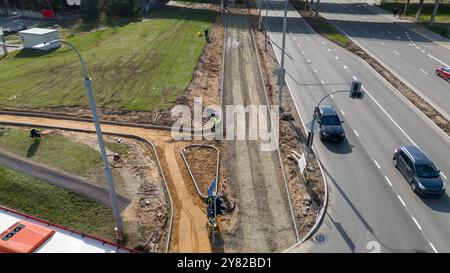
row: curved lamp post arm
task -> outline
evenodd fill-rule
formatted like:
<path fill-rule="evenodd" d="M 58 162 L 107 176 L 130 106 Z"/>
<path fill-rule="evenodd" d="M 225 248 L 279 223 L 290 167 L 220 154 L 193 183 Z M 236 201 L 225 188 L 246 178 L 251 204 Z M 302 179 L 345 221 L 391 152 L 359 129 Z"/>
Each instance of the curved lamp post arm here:
<path fill-rule="evenodd" d="M 81 64 L 83 76 L 83 80 L 85 88 L 87 93 L 95 127 L 96 132 L 98 140 L 99 147 L 102 158 L 105 178 L 106 178 L 108 192 L 110 198 L 113 215 L 116 224 L 117 232 L 117 239 L 122 242 L 123 240 L 123 224 L 118 203 L 118 201 L 114 186 L 111 168 L 109 162 L 104 144 L 102 132 L 94 98 L 92 86 L 92 81 L 89 77 L 85 63 L 80 53 L 76 47 L 68 41 L 59 39 L 48 42 L 41 43 L 33 47 L 37 49 L 44 47 L 49 44 L 58 43 L 58 42 L 63 43 L 67 45 L 74 50 Z"/>
<path fill-rule="evenodd" d="M 319 102 L 316 107 L 320 106 L 321 103 L 328 97 L 334 94 L 339 93 L 346 93 L 344 92 L 348 93 L 351 91 L 349 90 L 338 90 L 340 91 L 335 91 L 328 94 L 323 97 Z"/>
<path fill-rule="evenodd" d="M 81 55 L 77 48 L 71 43 L 65 40 L 59 39 L 55 40 L 54 40 L 47 42 L 42 43 L 45 44 L 43 45 L 57 43 L 59 42 L 67 45 L 72 48 L 75 52 L 80 62 L 82 68 L 83 76 L 84 80 L 89 79 L 87 68 L 85 64 L 84 60 Z"/>

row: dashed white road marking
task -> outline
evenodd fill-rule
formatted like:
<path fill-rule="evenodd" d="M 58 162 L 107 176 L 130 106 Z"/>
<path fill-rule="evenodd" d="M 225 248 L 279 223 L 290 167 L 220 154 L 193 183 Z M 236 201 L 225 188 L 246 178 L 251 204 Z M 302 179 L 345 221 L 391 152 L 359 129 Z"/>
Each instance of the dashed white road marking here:
<path fill-rule="evenodd" d="M 430 247 L 432 248 L 435 253 L 439 253 L 438 252 L 434 246 L 430 241 L 429 243 Z"/>
<path fill-rule="evenodd" d="M 330 48 L 326 49 L 330 52 L 331 52 L 331 49 Z"/>
<path fill-rule="evenodd" d="M 428 72 L 427 72 L 421 68 L 419 70 L 423 73 L 427 75 L 429 75 Z"/>
<path fill-rule="evenodd" d="M 378 169 L 381 169 L 381 167 L 375 159 L 373 159 L 374 162 Z"/>
<path fill-rule="evenodd" d="M 339 57 L 337 56 L 334 57 L 336 58 L 334 59 L 339 60 Z"/>
<path fill-rule="evenodd" d="M 317 70 L 315 69 L 312 70 L 316 73 L 317 73 Z"/>
<path fill-rule="evenodd" d="M 400 195 L 397 194 L 397 196 L 400 201 L 405 208 L 406 206 L 406 204 L 403 200 Z"/>
<path fill-rule="evenodd" d="M 324 85 L 326 83 L 322 80 L 321 79 L 321 84 Z"/>
<path fill-rule="evenodd" d="M 357 137 L 358 136 L 359 137 L 360 136 L 358 132 L 354 129 L 353 130 Z"/>
<path fill-rule="evenodd" d="M 307 63 L 312 63 L 310 59 L 307 59 Z"/>
<path fill-rule="evenodd" d="M 423 50 L 421 50 L 421 53 L 427 53 Z"/>
<path fill-rule="evenodd" d="M 385 179 L 392 188 L 392 183 L 391 182 L 387 176 L 385 176 Z"/>
<path fill-rule="evenodd" d="M 357 81 L 358 80 L 356 76 L 351 77 L 353 78 L 353 80 Z"/>
<path fill-rule="evenodd" d="M 302 54 L 305 55 L 305 52 L 303 51 L 302 50 Z"/>
<path fill-rule="evenodd" d="M 299 43 L 296 44 L 300 49 L 301 47 Z"/>
<path fill-rule="evenodd" d="M 322 41 L 322 43 L 321 41 L 322 45 L 325 45 L 325 42 Z"/>
<path fill-rule="evenodd" d="M 447 178 L 444 173 L 440 172 L 440 174 L 443 178 L 447 180 Z"/>
<path fill-rule="evenodd" d="M 450 66 L 440 60 L 429 54 L 426 55 L 433 59 L 442 64 L 445 66 Z"/>
<path fill-rule="evenodd" d="M 400 55 L 397 51 L 393 50 L 393 53 L 397 55 Z"/>
<path fill-rule="evenodd" d="M 420 50 L 420 47 L 418 46 L 416 46 L 416 49 Z"/>
<path fill-rule="evenodd" d="M 340 110 L 341 113 L 344 117 L 345 115 L 345 114 L 343 110 Z"/>
<path fill-rule="evenodd" d="M 362 88 L 367 94 L 377 105 L 385 114 L 394 124 L 407 138 L 413 145 L 418 146 L 409 136 L 398 124 L 387 112 L 380 104 L 367 90 L 363 85 Z"/>
<path fill-rule="evenodd" d="M 419 229 L 420 230 L 422 230 L 422 228 L 418 222 L 415 218 L 416 217 L 412 217 L 413 220 Z"/>
<path fill-rule="evenodd" d="M 343 65 L 344 70 L 345 69 L 347 69 L 349 68 L 345 65 Z"/>
<path fill-rule="evenodd" d="M 334 95 L 330 95 L 331 98 L 334 99 Z"/>

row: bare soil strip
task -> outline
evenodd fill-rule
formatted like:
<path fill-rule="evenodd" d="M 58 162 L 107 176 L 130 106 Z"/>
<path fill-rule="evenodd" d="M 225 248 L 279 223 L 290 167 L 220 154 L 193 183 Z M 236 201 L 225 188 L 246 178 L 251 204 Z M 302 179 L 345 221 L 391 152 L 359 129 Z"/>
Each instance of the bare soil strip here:
<path fill-rule="evenodd" d="M 306 143 L 306 133 L 286 85 L 283 92 L 283 106 L 284 112 L 280 117 L 279 123 L 280 137 L 280 148 L 283 164 L 287 173 L 288 179 L 288 187 L 295 213 L 299 236 L 301 238 L 305 236 L 315 224 L 317 216 L 324 202 L 324 182 L 318 165 L 316 160 L 311 160 L 311 164 L 314 168 L 314 172 L 306 172 L 305 176 L 301 175 L 297 166 L 296 161 L 292 160 L 290 155 L 294 152 L 301 154 L 305 152 L 304 146 Z M 263 73 L 264 82 L 270 102 L 274 105 L 278 104 L 277 91 L 277 78 L 274 72 L 279 66 L 269 38 L 267 48 L 265 45 L 265 30 L 257 31 L 258 27 L 258 11 L 255 7 L 254 2 L 250 1 L 252 20 L 252 25 L 254 30 L 256 43 Z M 293 127 L 289 124 L 288 119 L 291 119 Z"/>
<path fill-rule="evenodd" d="M 224 163 L 229 175 L 233 195 L 237 200 L 237 219 L 231 220 L 229 229 L 223 229 L 224 252 L 273 252 L 280 251 L 296 242 L 294 229 L 286 196 L 286 192 L 280 170 L 280 163 L 276 151 L 270 152 L 262 152 L 259 141 L 242 140 L 244 141 L 225 141 Z M 227 16 L 228 23 L 224 70 L 224 86 L 223 99 L 224 105 L 262 105 L 266 104 L 256 55 L 251 34 L 251 27 L 247 10 L 241 5 L 230 4 Z M 248 120 L 245 126 L 248 130 Z"/>

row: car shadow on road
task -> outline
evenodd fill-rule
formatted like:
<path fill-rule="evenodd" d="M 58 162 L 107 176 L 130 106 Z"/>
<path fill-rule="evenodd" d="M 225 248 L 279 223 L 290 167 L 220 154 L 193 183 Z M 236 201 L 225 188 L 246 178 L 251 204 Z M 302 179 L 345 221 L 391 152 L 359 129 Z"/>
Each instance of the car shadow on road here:
<path fill-rule="evenodd" d="M 421 198 L 425 204 L 433 210 L 445 213 L 450 213 L 450 199 L 448 195 L 448 193 L 444 193 L 442 196 L 436 197 L 421 197 Z"/>
<path fill-rule="evenodd" d="M 40 139 L 35 139 L 33 143 L 33 145 L 32 143 L 28 149 L 26 157 L 29 158 L 33 157 L 38 149 L 40 144 Z"/>
<path fill-rule="evenodd" d="M 325 147 L 331 152 L 338 154 L 350 154 L 352 151 L 353 145 L 352 145 L 348 142 L 347 138 L 344 138 L 343 140 L 339 142 L 323 141 L 322 142 Z"/>

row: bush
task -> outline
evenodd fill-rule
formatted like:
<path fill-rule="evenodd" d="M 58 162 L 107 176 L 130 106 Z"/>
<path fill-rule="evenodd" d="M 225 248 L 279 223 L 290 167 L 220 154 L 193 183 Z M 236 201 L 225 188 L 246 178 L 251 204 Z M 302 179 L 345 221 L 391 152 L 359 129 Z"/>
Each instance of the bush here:
<path fill-rule="evenodd" d="M 119 16 L 123 17 L 130 16 L 140 11 L 140 9 L 142 5 L 142 0 L 107 0 L 109 1 L 104 1 L 104 10 L 108 16 Z"/>
<path fill-rule="evenodd" d="M 99 1 L 97 0 L 82 0 L 81 6 L 82 12 L 82 17 L 84 21 L 98 20 L 100 12 L 99 9 Z"/>

